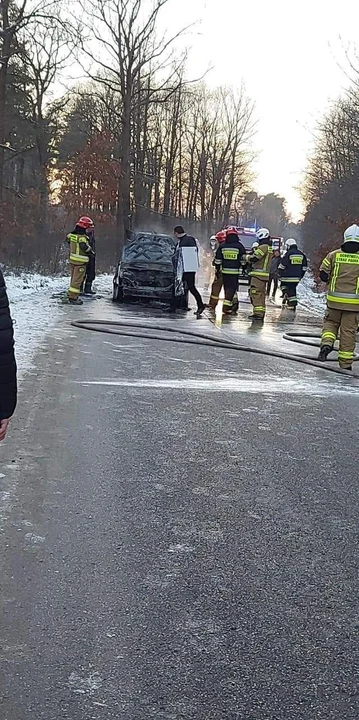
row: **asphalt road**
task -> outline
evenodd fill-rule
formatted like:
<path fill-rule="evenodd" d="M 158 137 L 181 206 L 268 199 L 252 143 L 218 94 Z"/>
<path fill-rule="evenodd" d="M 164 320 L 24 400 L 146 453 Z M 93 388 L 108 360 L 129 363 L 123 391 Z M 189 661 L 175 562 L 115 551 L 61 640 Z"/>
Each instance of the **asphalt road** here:
<path fill-rule="evenodd" d="M 0 695 L 1 720 L 353 720 L 358 717 L 358 469 L 359 384 L 299 365 L 216 349 L 108 336 L 72 329 L 67 320 L 90 312 L 65 307 L 62 319 L 23 382 L 19 408 L 8 439 L 0 450 L 0 600 L 1 604 Z M 93 317 L 117 314 L 105 301 L 91 304 Z M 269 330 L 256 337 L 265 344 L 271 341 Z M 192 327 L 209 330 L 205 319 Z"/>

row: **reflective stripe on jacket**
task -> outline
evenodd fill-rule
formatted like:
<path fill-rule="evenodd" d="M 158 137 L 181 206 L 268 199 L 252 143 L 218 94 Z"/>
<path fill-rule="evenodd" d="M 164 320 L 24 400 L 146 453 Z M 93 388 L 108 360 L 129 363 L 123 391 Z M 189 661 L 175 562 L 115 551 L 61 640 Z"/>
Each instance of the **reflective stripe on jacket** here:
<path fill-rule="evenodd" d="M 216 268 L 221 269 L 223 275 L 237 275 L 238 277 L 242 264 L 242 260 L 245 255 L 245 248 L 239 240 L 235 240 L 229 239 L 222 243 L 217 250 L 214 262 Z"/>
<path fill-rule="evenodd" d="M 283 284 L 290 283 L 299 283 L 304 276 L 307 269 L 307 259 L 304 253 L 296 248 L 292 248 L 287 251 L 280 261 L 278 268 L 280 278 Z"/>
<path fill-rule="evenodd" d="M 273 251 L 271 246 L 267 244 L 262 244 L 254 250 L 252 257 L 252 263 L 255 263 L 249 273 L 249 275 L 265 281 L 269 279 L 269 273 L 270 265 L 272 258 Z"/>
<path fill-rule="evenodd" d="M 327 295 L 327 303 L 329 308 L 359 312 L 359 253 L 348 253 L 339 249 L 329 253 L 323 261 L 320 268 L 328 274 L 329 289 Z"/>
<path fill-rule="evenodd" d="M 67 241 L 70 246 L 70 255 L 69 257 L 70 263 L 79 264 L 87 264 L 89 261 L 89 256 L 92 252 L 92 250 L 88 240 L 85 235 L 78 235 L 74 233 L 70 233 L 67 237 Z"/>

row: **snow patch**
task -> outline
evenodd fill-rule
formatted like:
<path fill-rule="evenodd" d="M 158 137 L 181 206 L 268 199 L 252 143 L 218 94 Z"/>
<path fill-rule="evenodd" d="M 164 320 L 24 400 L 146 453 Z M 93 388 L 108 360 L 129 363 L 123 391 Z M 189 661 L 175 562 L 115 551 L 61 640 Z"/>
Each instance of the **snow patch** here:
<path fill-rule="evenodd" d="M 314 281 L 311 273 L 307 273 L 304 278 L 298 286 L 297 293 L 299 304 L 303 306 L 314 314 L 322 317 L 325 311 L 326 305 L 326 292 L 318 293 L 314 291 Z"/>
<path fill-rule="evenodd" d="M 25 534 L 25 539 L 31 544 L 36 545 L 40 545 L 44 543 L 45 541 L 45 537 L 37 535 L 31 532 Z"/>
<path fill-rule="evenodd" d="M 177 544 L 171 544 L 169 547 L 167 552 L 174 554 L 179 553 L 188 553 L 193 552 L 194 548 L 188 545 L 179 543 Z"/>
<path fill-rule="evenodd" d="M 94 672 L 90 673 L 88 677 L 83 676 L 76 672 L 72 672 L 68 680 L 69 685 L 72 691 L 77 694 L 86 695 L 92 695 L 100 689 L 103 683 L 103 681 L 98 672 Z"/>
<path fill-rule="evenodd" d="M 14 324 L 15 348 L 16 358 L 20 377 L 24 372 L 32 368 L 32 358 L 37 349 L 60 315 L 61 307 L 56 300 L 52 299 L 52 295 L 66 290 L 68 283 L 68 277 L 44 277 L 40 275 L 25 273 L 19 276 L 6 275 L 6 283 L 11 313 Z"/>
<path fill-rule="evenodd" d="M 35 353 L 55 324 L 64 313 L 65 309 L 61 304 L 58 297 L 52 297 L 65 293 L 69 285 L 69 279 L 68 275 L 59 277 L 43 276 L 37 273 L 23 273 L 19 275 L 13 275 L 5 273 L 5 277 L 11 313 L 14 324 L 15 346 L 16 357 L 20 379 L 24 372 L 32 368 L 32 360 Z M 98 292 L 111 292 L 112 276 L 102 275 L 96 279 L 94 286 Z"/>

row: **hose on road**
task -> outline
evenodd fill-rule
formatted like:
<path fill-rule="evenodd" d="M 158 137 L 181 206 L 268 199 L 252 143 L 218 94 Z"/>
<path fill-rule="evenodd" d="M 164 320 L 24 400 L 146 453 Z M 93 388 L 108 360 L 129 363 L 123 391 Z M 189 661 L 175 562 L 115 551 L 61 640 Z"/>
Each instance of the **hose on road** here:
<path fill-rule="evenodd" d="M 144 324 L 128 322 L 119 320 L 103 320 L 85 319 L 72 321 L 71 325 L 81 329 L 120 336 L 125 336 L 151 340 L 156 340 L 211 347 L 244 352 L 291 361 L 326 370 L 336 374 L 359 379 L 359 375 L 355 375 L 351 372 L 319 362 L 309 356 L 289 353 L 280 351 L 261 349 L 225 340 L 216 336 L 179 328 L 148 323 Z M 300 338 L 319 338 L 318 334 L 288 332 L 282 337 L 295 342 L 300 342 Z M 147 330 L 156 331 L 148 334 Z M 359 360 L 359 356 L 355 356 L 355 360 Z M 305 343 L 311 345 L 314 343 Z"/>

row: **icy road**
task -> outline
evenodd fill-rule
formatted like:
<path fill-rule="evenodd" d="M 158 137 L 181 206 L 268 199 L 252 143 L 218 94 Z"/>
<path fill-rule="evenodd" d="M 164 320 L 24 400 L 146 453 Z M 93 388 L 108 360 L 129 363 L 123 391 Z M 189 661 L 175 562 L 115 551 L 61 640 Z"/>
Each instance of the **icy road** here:
<path fill-rule="evenodd" d="M 91 302 L 85 310 L 56 305 L 49 287 L 28 297 L 28 308 L 36 301 L 51 318 L 51 333 L 42 326 L 40 347 L 21 374 L 20 403 L 6 442 L 0 449 L 0 601 L 1 607 L 0 698 L 1 720 L 353 720 L 358 717 L 357 652 L 358 504 L 357 460 L 359 412 L 359 388 L 353 381 L 301 365 L 226 350 L 103 335 L 70 327 L 69 321 L 80 316 L 139 318 L 171 322 L 163 313 L 114 308 L 106 299 Z M 243 306 L 240 317 L 222 331 L 265 347 L 281 342 L 277 330 L 279 310 L 271 308 L 265 330 L 252 334 L 244 317 L 249 309 Z M 171 320 L 180 326 L 216 332 L 209 320 L 197 321 L 188 316 Z M 21 355 L 21 311 L 14 299 L 18 347 Z M 31 341 L 32 314 L 26 327 Z M 40 335 L 28 350 L 35 351 Z"/>

